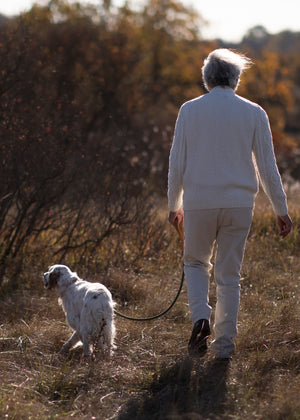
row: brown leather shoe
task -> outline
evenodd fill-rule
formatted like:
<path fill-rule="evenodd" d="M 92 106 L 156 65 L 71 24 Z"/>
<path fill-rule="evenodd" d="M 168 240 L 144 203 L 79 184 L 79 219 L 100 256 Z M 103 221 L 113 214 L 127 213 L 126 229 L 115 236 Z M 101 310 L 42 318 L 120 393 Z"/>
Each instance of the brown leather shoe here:
<path fill-rule="evenodd" d="M 209 321 L 205 319 L 200 319 L 194 324 L 191 336 L 188 345 L 188 350 L 190 355 L 196 355 L 201 356 L 205 354 L 207 350 L 207 345 L 206 341 L 210 333 Z"/>

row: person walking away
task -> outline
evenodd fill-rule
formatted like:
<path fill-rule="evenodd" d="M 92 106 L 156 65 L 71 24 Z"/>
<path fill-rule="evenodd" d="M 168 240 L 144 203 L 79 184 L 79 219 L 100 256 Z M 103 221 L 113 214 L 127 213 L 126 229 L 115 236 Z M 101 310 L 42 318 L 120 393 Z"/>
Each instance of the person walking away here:
<path fill-rule="evenodd" d="M 202 69 L 203 80 L 208 93 L 184 103 L 180 108 L 175 127 L 174 136 L 169 158 L 168 189 L 169 222 L 177 227 L 184 221 L 184 268 L 193 327 L 188 346 L 189 353 L 203 355 L 207 349 L 207 339 L 210 334 L 210 318 L 212 309 L 208 302 L 209 281 L 213 248 L 216 242 L 214 273 L 217 298 L 214 325 L 214 338 L 211 347 L 217 359 L 229 359 L 235 349 L 234 338 L 237 334 L 237 322 L 240 288 L 240 271 L 247 237 L 252 220 L 255 197 L 258 191 L 258 177 L 271 203 L 277 219 L 280 237 L 284 238 L 292 230 L 292 222 L 288 214 L 286 197 L 276 163 L 268 117 L 265 111 L 258 105 L 236 94 L 241 74 L 251 63 L 247 57 L 227 49 L 218 49 L 211 52 L 205 60 Z"/>

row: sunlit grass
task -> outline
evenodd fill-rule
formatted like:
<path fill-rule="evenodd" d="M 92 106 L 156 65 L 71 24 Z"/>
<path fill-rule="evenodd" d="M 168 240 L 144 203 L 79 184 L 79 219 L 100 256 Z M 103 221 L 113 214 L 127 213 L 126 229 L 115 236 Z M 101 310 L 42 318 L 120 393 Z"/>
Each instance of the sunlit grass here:
<path fill-rule="evenodd" d="M 46 242 L 40 260 L 36 261 L 37 249 L 28 250 L 28 264 L 20 279 L 21 288 L 3 293 L 0 304 L 1 325 L 0 330 L 0 417 L 12 419 L 51 419 L 55 418 L 110 419 L 242 419 L 298 419 L 300 415 L 299 382 L 299 299 L 300 249 L 299 234 L 300 218 L 299 207 L 292 205 L 291 212 L 295 227 L 292 235 L 285 240 L 279 240 L 274 215 L 262 199 L 257 205 L 252 228 L 249 237 L 242 271 L 241 296 L 236 354 L 229 366 L 216 366 L 210 351 L 203 359 L 195 360 L 187 357 L 187 343 L 191 327 L 185 286 L 173 310 L 163 317 L 153 322 L 132 322 L 116 317 L 117 335 L 117 348 L 111 360 L 97 358 L 89 363 L 81 358 L 82 348 L 76 348 L 66 356 L 57 355 L 60 347 L 70 334 L 55 293 L 43 290 L 42 274 L 49 263 Z M 170 227 L 163 225 L 165 246 L 154 252 L 153 238 L 148 238 L 148 249 L 139 254 L 138 238 L 133 235 L 131 243 L 129 232 L 119 248 L 115 264 L 99 270 L 101 257 L 95 256 L 95 265 L 74 267 L 71 259 L 64 261 L 81 276 L 92 281 L 102 281 L 111 289 L 120 311 L 136 316 L 152 315 L 165 308 L 176 294 L 181 274 L 181 254 L 177 237 Z M 111 249 L 109 245 L 98 250 L 108 258 Z M 210 300 L 215 302 L 215 290 L 212 284 Z"/>

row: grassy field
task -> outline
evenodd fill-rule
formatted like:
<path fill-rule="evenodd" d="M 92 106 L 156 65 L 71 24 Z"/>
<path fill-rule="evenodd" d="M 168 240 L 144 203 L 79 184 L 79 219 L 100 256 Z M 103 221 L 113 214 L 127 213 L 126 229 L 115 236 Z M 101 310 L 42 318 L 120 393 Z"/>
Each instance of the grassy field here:
<path fill-rule="evenodd" d="M 291 199 L 290 212 L 296 228 L 287 240 L 279 240 L 273 214 L 262 198 L 257 204 L 253 224 L 247 246 L 242 273 L 239 330 L 236 353 L 230 363 L 216 362 L 209 351 L 202 359 L 188 358 L 187 343 L 191 328 L 185 285 L 176 304 L 168 314 L 156 321 L 139 323 L 116 318 L 117 335 L 116 339 L 117 349 L 110 361 L 99 356 L 88 362 L 81 358 L 81 348 L 74 348 L 67 357 L 58 355 L 60 347 L 70 334 L 55 293 L 43 290 L 42 274 L 53 261 L 47 261 L 47 253 L 36 250 L 27 256 L 26 270 L 22 275 L 20 287 L 16 290 L 7 290 L 0 295 L 0 419 L 118 419 L 123 420 L 144 419 L 192 420 L 209 419 L 300 419 L 299 338 L 300 215 L 300 203 Z M 169 244 L 165 251 L 139 265 L 139 269 L 115 267 L 101 274 L 94 270 L 70 266 L 81 276 L 91 281 L 101 281 L 111 289 L 120 311 L 136 316 L 152 315 L 163 309 L 170 303 L 178 288 L 181 274 L 181 259 L 178 238 L 167 224 L 164 233 Z M 212 281 L 210 295 L 212 306 L 215 301 L 215 289 Z"/>

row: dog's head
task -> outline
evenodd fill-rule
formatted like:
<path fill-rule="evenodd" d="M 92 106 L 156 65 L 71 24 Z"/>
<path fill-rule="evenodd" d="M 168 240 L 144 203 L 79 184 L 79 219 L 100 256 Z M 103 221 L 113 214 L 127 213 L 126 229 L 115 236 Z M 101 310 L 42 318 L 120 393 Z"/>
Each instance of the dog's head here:
<path fill-rule="evenodd" d="M 72 273 L 70 269 L 67 266 L 63 265 L 58 265 L 58 264 L 50 267 L 48 271 L 44 273 L 43 280 L 45 289 L 51 289 L 55 287 L 60 285 L 60 283 L 65 282 L 66 282 L 72 277 Z"/>

